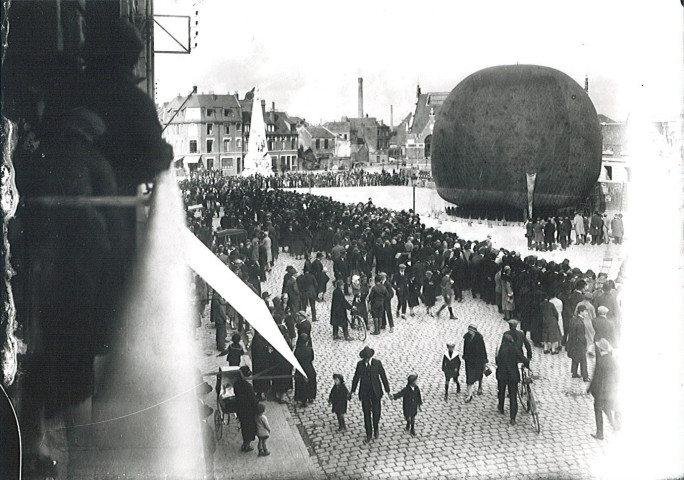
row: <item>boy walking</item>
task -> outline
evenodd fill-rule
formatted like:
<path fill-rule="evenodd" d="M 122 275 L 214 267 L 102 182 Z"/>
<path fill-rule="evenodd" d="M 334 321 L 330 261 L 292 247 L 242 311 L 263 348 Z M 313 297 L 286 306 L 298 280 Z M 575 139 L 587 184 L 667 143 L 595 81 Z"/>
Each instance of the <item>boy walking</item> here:
<path fill-rule="evenodd" d="M 333 374 L 334 384 L 329 395 L 328 403 L 332 406 L 332 411 L 336 414 L 338 422 L 338 431 L 342 432 L 347 430 L 346 428 L 344 416 L 347 410 L 348 396 L 349 392 L 344 382 L 343 375 L 335 373 L 337 374 Z"/>
<path fill-rule="evenodd" d="M 407 386 L 399 392 L 392 396 L 393 399 L 403 398 L 403 412 L 407 423 L 406 426 L 406 431 L 410 431 L 411 436 L 416 436 L 415 429 L 415 418 L 419 409 L 421 408 L 422 400 L 420 390 L 416 383 L 418 376 L 414 374 L 408 376 Z"/>
<path fill-rule="evenodd" d="M 442 363 L 442 370 L 445 376 L 445 389 L 444 400 L 447 401 L 450 381 L 453 379 L 456 383 L 457 387 L 457 393 L 460 393 L 461 387 L 458 378 L 460 370 L 461 362 L 460 358 L 457 352 L 454 349 L 456 344 L 450 343 L 447 345 L 447 349 L 443 356 Z"/>
<path fill-rule="evenodd" d="M 256 417 L 256 432 L 258 440 L 258 456 L 266 456 L 271 455 L 266 446 L 266 442 L 270 435 L 270 426 L 267 418 L 265 415 L 265 406 L 262 402 L 257 405 L 258 414 Z"/>

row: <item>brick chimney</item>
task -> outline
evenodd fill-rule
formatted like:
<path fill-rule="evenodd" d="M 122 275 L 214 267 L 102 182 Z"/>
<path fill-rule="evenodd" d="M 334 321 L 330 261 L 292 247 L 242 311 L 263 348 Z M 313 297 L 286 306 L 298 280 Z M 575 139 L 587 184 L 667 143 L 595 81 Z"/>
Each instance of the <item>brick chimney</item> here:
<path fill-rule="evenodd" d="M 358 79 L 358 118 L 363 118 L 363 80 L 360 76 Z"/>
<path fill-rule="evenodd" d="M 270 119 L 271 123 L 275 123 L 275 102 L 272 102 L 272 106 L 270 114 Z"/>
<path fill-rule="evenodd" d="M 393 122 L 393 105 L 390 105 L 390 127 L 392 130 L 394 125 Z"/>
<path fill-rule="evenodd" d="M 261 101 L 262 115 L 265 116 L 265 101 L 263 98 Z"/>

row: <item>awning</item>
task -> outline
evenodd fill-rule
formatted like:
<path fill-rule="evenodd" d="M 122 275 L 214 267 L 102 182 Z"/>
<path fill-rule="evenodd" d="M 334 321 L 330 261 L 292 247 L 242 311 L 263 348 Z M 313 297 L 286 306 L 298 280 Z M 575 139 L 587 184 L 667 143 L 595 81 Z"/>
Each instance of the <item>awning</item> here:
<path fill-rule="evenodd" d="M 176 167 L 177 168 L 182 166 L 182 162 L 185 157 L 181 155 L 182 156 L 178 156 L 174 157 L 173 163 L 174 167 Z"/>
<path fill-rule="evenodd" d="M 185 156 L 184 157 L 184 162 L 186 165 L 199 163 L 201 159 L 201 155 L 187 155 Z"/>

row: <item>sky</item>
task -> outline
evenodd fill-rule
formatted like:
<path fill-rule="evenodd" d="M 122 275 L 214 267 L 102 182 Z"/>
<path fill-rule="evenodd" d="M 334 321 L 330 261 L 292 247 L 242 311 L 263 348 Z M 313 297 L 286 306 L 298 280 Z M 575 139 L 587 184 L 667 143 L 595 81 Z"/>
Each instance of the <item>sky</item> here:
<path fill-rule="evenodd" d="M 155 14 L 192 15 L 192 26 L 197 21 L 197 47 L 189 54 L 156 54 L 157 103 L 167 101 L 177 95 L 187 95 L 195 84 L 200 92 L 243 93 L 257 85 L 267 103 L 314 124 L 357 115 L 357 77 L 364 77 L 364 113 L 390 123 L 390 104 L 394 108 L 393 122 L 395 126 L 414 108 L 417 83 L 423 91 L 449 91 L 470 74 L 489 66 L 518 63 L 543 65 L 561 70 L 582 85 L 586 74 L 590 80 L 589 94 L 598 112 L 620 122 L 628 118 L 636 100 L 645 105 L 652 120 L 674 120 L 681 114 L 682 86 L 683 8 L 674 0 L 658 0 L 651 2 L 595 1 L 422 1 L 348 0 L 341 2 L 252 0 L 246 3 L 223 0 L 155 0 Z M 172 46 L 158 26 L 155 31 L 155 49 Z M 165 21 L 168 29 L 187 38 L 173 21 Z"/>

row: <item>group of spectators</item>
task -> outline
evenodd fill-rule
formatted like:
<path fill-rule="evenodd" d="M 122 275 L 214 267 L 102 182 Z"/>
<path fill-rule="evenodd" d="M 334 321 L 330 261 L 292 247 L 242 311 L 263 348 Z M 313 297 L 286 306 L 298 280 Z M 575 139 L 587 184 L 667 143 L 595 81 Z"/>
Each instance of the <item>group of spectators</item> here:
<path fill-rule="evenodd" d="M 347 338 L 347 311 L 361 316 L 377 335 L 387 323 L 392 333 L 395 318 L 406 318 L 407 307 L 411 316 L 422 302 L 430 316 L 448 309 L 451 319 L 457 318 L 457 303 L 463 301 L 465 291 L 470 290 L 472 296 L 498 308 L 504 319 L 519 322 L 523 337 L 550 354 L 558 353 L 563 345 L 572 361 L 571 375 L 589 381 L 585 356 L 593 354 L 594 342 L 604 340 L 614 347 L 619 342 L 620 322 L 619 299 L 615 283 L 605 275 L 573 268 L 567 259 L 558 263 L 500 248 L 494 248 L 490 237 L 481 241 L 465 240 L 455 234 L 426 227 L 412 211 L 394 212 L 376 207 L 371 202 L 348 205 L 323 197 L 263 187 L 265 178 L 253 177 L 242 179 L 207 176 L 184 181 L 181 186 L 188 203 L 203 203 L 201 218 L 192 217 L 197 234 L 246 282 L 261 295 L 260 284 L 282 248 L 303 260 L 301 275 L 296 265 L 288 266 L 280 296 L 262 295 L 284 335 L 310 380 L 295 375 L 294 398 L 301 408 L 316 399 L 317 387 L 311 331 L 313 322 L 317 321 L 316 304 L 325 294 L 329 277 L 323 261 L 332 260 L 335 287 L 331 317 L 334 338 L 338 338 L 340 327 Z M 282 377 L 292 372 L 291 366 L 255 334 L 250 347 L 254 372 L 269 370 Z M 210 227 L 216 211 L 216 205 L 222 206 L 221 229 L 244 229 L 249 242 L 221 243 Z M 291 379 L 265 380 L 254 380 L 254 389 L 261 398 L 270 390 L 278 401 L 284 401 L 284 393 L 293 388 Z M 468 401 L 474 398 L 470 386 L 481 381 L 487 362 L 486 351 L 478 353 L 478 366 L 467 375 Z M 217 323 L 217 349 L 225 351 L 225 326 L 220 333 Z M 228 320 L 244 331 L 246 327 L 236 312 L 233 319 L 228 306 Z M 469 338 L 481 337 L 475 325 L 470 325 Z M 512 335 L 517 351 L 522 352 L 523 341 Z M 440 308 L 432 312 L 440 296 Z"/>
<path fill-rule="evenodd" d="M 381 172 L 371 172 L 361 169 L 320 172 L 289 172 L 275 177 L 277 188 L 318 187 L 345 187 L 370 186 L 408 185 L 409 181 L 408 176 L 402 175 L 395 169 L 390 172 L 383 169 Z"/>
<path fill-rule="evenodd" d="M 577 245 L 590 243 L 594 245 L 608 244 L 612 241 L 616 244 L 621 244 L 624 236 L 624 225 L 621 213 L 615 213 L 611 220 L 606 213 L 602 214 L 596 211 L 591 215 L 584 215 L 577 211 L 573 217 L 567 216 L 549 217 L 545 219 L 536 218 L 528 220 L 525 226 L 528 250 L 539 250 L 543 251 L 552 250 L 560 246 L 563 251 L 573 243 Z M 572 235 L 574 231 L 574 239 Z"/>

